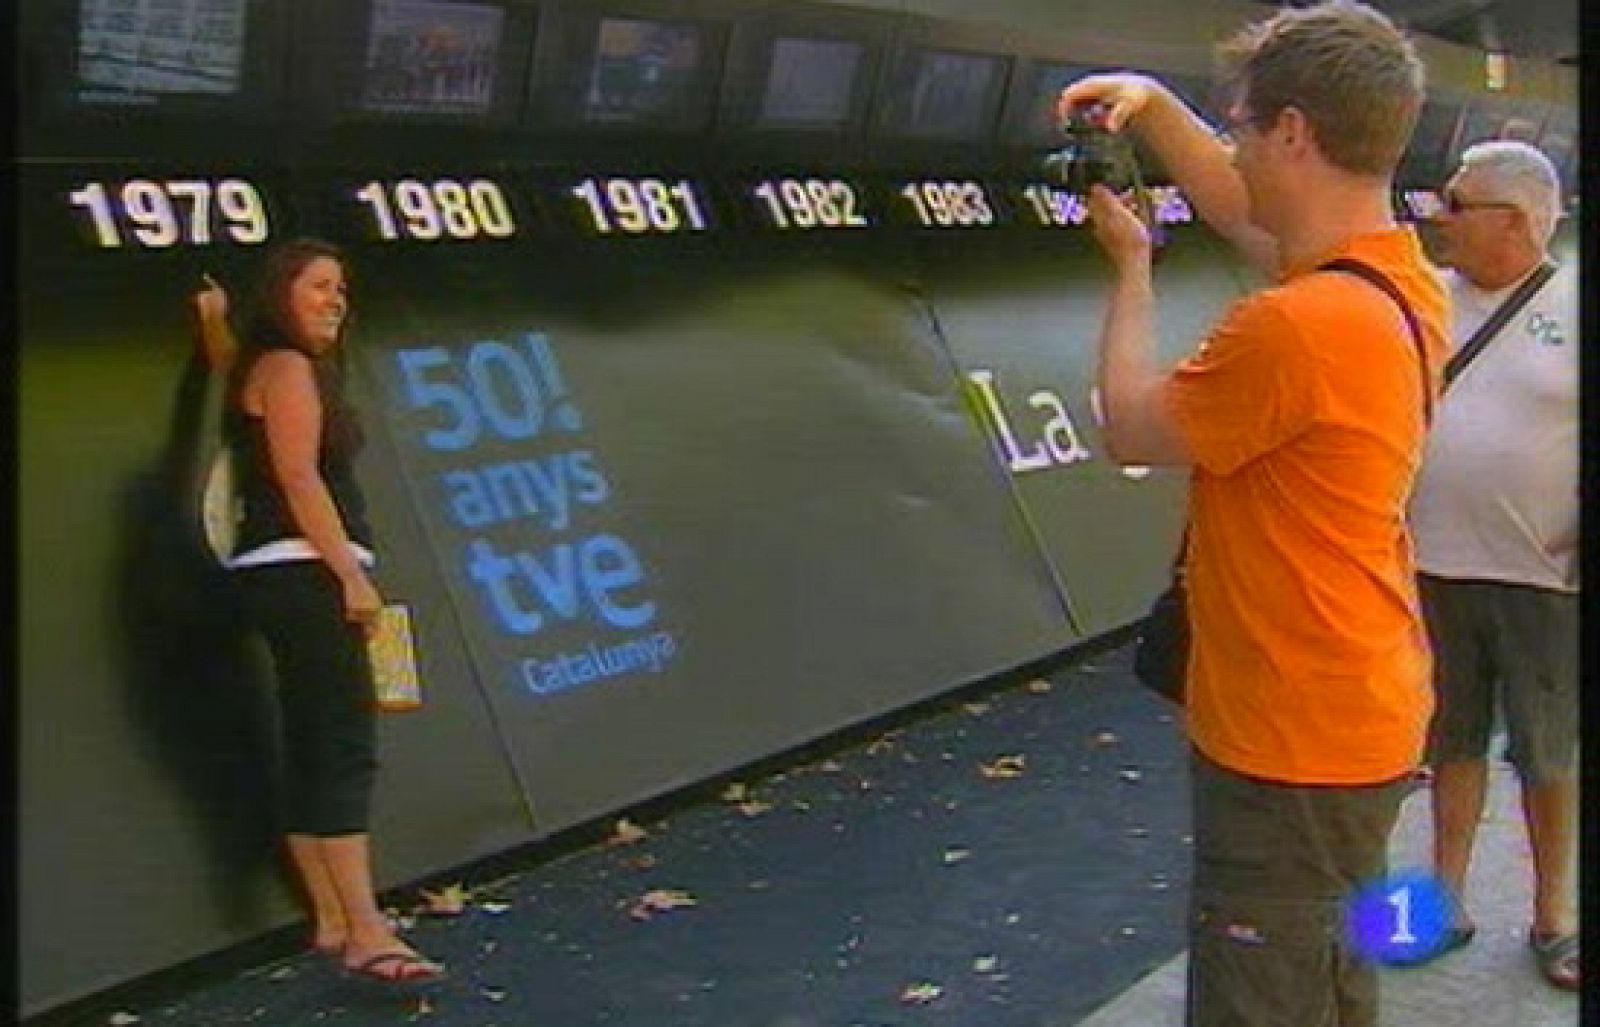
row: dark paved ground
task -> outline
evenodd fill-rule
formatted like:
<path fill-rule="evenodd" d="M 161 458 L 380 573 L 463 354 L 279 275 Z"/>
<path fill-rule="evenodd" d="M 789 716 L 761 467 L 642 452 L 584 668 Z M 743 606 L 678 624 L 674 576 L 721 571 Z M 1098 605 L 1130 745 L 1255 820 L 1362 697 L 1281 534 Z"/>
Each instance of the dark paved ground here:
<path fill-rule="evenodd" d="M 929 1024 L 1005 1027 L 1076 1022 L 1181 951 L 1188 860 L 1185 751 L 1170 710 L 1131 681 L 1124 648 L 1039 678 L 946 703 L 875 737 L 804 757 L 810 762 L 739 780 L 720 799 L 680 805 L 641 824 L 643 838 L 465 872 L 466 908 L 458 916 L 417 915 L 408 934 L 418 947 L 450 965 L 451 979 L 424 992 L 394 992 L 345 980 L 312 956 L 296 955 L 101 997 L 64 1023 L 178 1025 L 423 1024 L 484 1027 L 836 1027 Z M 666 907 L 674 897 L 695 903 L 651 912 L 642 901 L 653 891 Z"/>

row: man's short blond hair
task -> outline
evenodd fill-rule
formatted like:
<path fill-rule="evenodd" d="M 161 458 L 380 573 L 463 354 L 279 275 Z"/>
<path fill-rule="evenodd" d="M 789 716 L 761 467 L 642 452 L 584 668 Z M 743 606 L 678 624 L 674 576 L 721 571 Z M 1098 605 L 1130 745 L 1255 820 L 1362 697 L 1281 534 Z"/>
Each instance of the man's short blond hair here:
<path fill-rule="evenodd" d="M 1409 142 L 1424 97 L 1425 69 L 1412 44 L 1396 26 L 1379 11 L 1353 0 L 1328 0 L 1309 7 L 1287 8 L 1243 30 L 1218 48 L 1226 79 L 1257 125 L 1267 124 L 1290 105 L 1305 114 L 1322 155 L 1336 167 L 1359 175 L 1391 176 Z"/>

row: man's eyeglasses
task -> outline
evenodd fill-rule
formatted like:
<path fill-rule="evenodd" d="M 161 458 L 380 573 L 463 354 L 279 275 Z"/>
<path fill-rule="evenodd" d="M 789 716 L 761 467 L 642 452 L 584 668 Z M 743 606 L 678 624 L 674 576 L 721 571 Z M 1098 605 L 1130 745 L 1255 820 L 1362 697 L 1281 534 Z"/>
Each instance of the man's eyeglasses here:
<path fill-rule="evenodd" d="M 1446 191 L 1442 197 L 1442 208 L 1451 215 L 1457 215 L 1465 211 L 1488 209 L 1519 210 L 1519 204 L 1503 201 L 1477 201 L 1463 200 L 1452 192 Z"/>

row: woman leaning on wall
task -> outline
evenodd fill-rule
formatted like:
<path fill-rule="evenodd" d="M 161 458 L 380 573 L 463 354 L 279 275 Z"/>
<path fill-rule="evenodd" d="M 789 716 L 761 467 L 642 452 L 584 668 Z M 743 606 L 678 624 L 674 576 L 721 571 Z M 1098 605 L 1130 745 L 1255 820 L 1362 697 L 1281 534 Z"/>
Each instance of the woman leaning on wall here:
<path fill-rule="evenodd" d="M 350 312 L 346 261 L 337 247 L 315 239 L 298 239 L 278 245 L 264 258 L 254 314 L 240 337 L 230 331 L 226 290 L 209 278 L 194 298 L 203 351 L 214 372 L 226 376 L 221 432 L 233 462 L 234 486 L 242 511 L 229 566 L 252 625 L 263 634 L 274 661 L 282 737 L 281 816 L 288 858 L 311 909 L 313 947 L 350 974 L 389 983 L 425 983 L 440 979 L 445 971 L 400 939 L 376 903 L 371 868 L 368 813 L 376 765 L 374 687 L 366 642 L 383 606 L 372 580 L 374 541 L 352 463 L 363 438 L 359 422 L 343 391 L 336 355 L 344 341 Z"/>

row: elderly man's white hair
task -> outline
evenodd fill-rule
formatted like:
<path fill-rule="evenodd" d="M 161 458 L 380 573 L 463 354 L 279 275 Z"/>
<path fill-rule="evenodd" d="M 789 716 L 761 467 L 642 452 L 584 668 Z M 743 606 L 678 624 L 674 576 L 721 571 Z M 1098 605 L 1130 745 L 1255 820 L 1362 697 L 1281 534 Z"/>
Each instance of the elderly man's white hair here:
<path fill-rule="evenodd" d="M 1516 204 L 1529 218 L 1531 238 L 1541 249 L 1547 247 L 1561 212 L 1560 180 L 1553 164 L 1545 154 L 1534 146 L 1515 140 L 1492 140 L 1478 143 L 1468 147 L 1461 155 L 1461 167 L 1498 199 Z"/>

